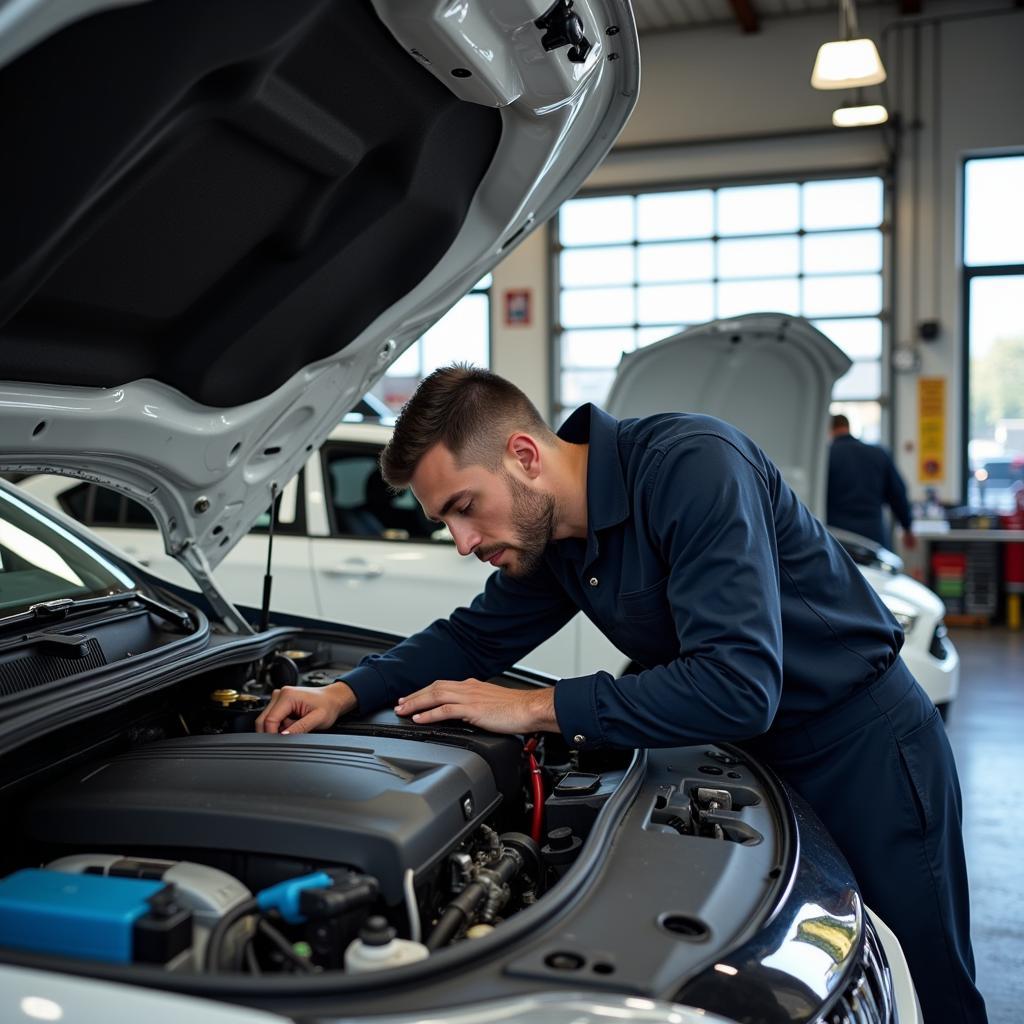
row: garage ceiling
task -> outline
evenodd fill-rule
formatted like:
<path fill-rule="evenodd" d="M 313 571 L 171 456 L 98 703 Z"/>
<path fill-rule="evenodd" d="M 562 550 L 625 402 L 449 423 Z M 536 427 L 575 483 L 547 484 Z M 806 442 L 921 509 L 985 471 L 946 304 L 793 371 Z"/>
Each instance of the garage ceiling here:
<path fill-rule="evenodd" d="M 832 10 L 838 14 L 838 0 L 633 0 L 634 12 L 638 29 L 642 33 L 690 28 L 732 22 L 743 32 L 757 32 L 763 19 L 806 14 Z M 903 15 L 921 14 L 924 0 L 859 0 L 858 8 L 888 6 Z"/>

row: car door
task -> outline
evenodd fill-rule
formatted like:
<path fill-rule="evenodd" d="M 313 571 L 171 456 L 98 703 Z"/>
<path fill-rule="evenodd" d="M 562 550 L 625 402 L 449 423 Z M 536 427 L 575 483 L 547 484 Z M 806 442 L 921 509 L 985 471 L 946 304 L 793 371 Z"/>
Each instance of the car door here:
<path fill-rule="evenodd" d="M 314 573 L 307 524 L 303 470 L 284 487 L 275 507 L 275 520 L 271 571 L 273 577 L 271 606 L 275 611 L 318 617 L 320 610 L 311 581 Z M 269 510 L 259 517 L 249 533 L 242 537 L 215 570 L 214 576 L 225 593 L 233 603 L 259 607 L 262 601 L 263 578 L 267 567 Z"/>
<path fill-rule="evenodd" d="M 480 592 L 488 575 L 494 570 L 474 558 L 459 557 L 448 532 L 425 517 L 411 492 L 392 495 L 380 476 L 378 464 L 380 445 L 341 441 L 324 444 L 318 462 L 322 478 L 319 490 L 307 463 L 307 494 L 322 493 L 329 535 L 312 541 L 316 583 L 323 616 L 402 634 L 414 632 L 472 600 Z M 559 676 L 576 675 L 579 666 L 580 626 L 584 617 L 579 616 L 524 659 L 524 665 Z M 591 656 L 603 638 L 599 634 L 587 646 Z"/>
<path fill-rule="evenodd" d="M 50 479 L 40 479 L 23 483 L 27 490 L 54 504 L 163 579 L 188 587 L 195 585 L 186 569 L 165 551 L 162 538 L 151 515 L 143 505 L 115 491 L 96 484 L 60 480 L 67 487 L 49 486 Z M 311 585 L 312 567 L 305 521 L 305 501 L 301 474 L 285 487 L 277 504 L 273 556 L 273 606 L 276 610 L 314 616 L 320 612 Z M 231 602 L 258 607 L 262 599 L 262 582 L 266 568 L 269 510 L 238 543 L 214 572 L 215 578 Z"/>

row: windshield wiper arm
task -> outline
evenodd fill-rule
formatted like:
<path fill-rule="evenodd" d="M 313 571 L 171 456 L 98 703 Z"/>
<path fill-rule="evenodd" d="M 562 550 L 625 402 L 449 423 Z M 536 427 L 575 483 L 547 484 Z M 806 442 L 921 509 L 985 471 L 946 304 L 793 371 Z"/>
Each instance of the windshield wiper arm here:
<path fill-rule="evenodd" d="M 136 590 L 130 590 L 93 598 L 62 598 L 34 604 L 25 612 L 0 619 L 0 626 L 9 626 L 34 620 L 48 622 L 63 620 L 73 614 L 135 601 L 141 604 L 154 614 L 181 627 L 186 633 L 194 632 L 196 627 L 188 613 L 165 604 Z"/>

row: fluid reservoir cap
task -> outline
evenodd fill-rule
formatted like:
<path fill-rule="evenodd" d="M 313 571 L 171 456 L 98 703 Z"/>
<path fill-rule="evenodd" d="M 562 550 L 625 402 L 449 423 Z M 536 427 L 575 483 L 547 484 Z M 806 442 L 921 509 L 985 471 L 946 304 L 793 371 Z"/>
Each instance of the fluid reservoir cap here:
<path fill-rule="evenodd" d="M 238 699 L 239 695 L 238 691 L 234 689 L 217 689 L 210 694 L 210 699 L 216 702 L 226 706 L 234 702 Z"/>
<path fill-rule="evenodd" d="M 147 902 L 154 917 L 161 918 L 169 918 L 179 913 L 180 908 L 176 900 L 175 888 L 169 885 L 148 898 Z"/>
<path fill-rule="evenodd" d="M 369 918 L 361 928 L 359 934 L 360 939 L 366 946 L 379 947 L 388 945 L 396 937 L 396 931 L 383 916 L 376 915 Z"/>
<path fill-rule="evenodd" d="M 570 849 L 573 845 L 573 834 L 571 826 L 562 826 L 557 828 L 550 830 L 547 837 L 548 841 L 547 846 L 554 851 L 558 851 Z"/>

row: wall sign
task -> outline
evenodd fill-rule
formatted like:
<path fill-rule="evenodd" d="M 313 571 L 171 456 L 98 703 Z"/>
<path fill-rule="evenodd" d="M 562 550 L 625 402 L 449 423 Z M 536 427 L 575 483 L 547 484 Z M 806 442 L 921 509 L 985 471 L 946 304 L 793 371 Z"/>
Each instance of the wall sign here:
<path fill-rule="evenodd" d="M 507 326 L 523 326 L 530 325 L 532 321 L 532 289 L 510 289 L 504 291 L 504 321 Z"/>
<path fill-rule="evenodd" d="M 946 377 L 921 377 L 918 381 L 919 482 L 927 484 L 942 483 L 945 479 L 946 392 Z"/>

